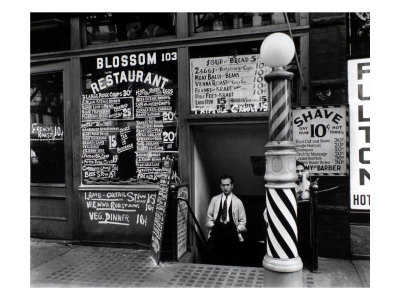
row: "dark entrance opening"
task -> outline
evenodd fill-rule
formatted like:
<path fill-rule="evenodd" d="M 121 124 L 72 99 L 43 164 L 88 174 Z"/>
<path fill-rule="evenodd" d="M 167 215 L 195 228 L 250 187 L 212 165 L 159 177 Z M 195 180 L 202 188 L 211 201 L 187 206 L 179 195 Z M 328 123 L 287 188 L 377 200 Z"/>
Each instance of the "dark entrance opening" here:
<path fill-rule="evenodd" d="M 223 174 L 230 174 L 235 180 L 233 193 L 241 199 L 245 208 L 247 219 L 247 231 L 244 235 L 245 240 L 242 246 L 243 252 L 237 260 L 236 265 L 261 267 L 263 257 L 265 253 L 266 227 L 263 217 L 263 212 L 266 206 L 265 199 L 264 176 L 265 170 L 264 147 L 268 139 L 268 123 L 253 123 L 251 124 L 232 124 L 202 125 L 193 127 L 193 139 L 194 143 L 193 156 L 193 183 L 195 198 L 195 208 L 196 216 L 202 227 L 203 232 L 207 235 L 209 230 L 205 227 L 207 209 L 213 195 L 221 194 L 218 178 Z M 196 256 L 196 262 L 203 263 L 203 257 L 200 252 Z"/>

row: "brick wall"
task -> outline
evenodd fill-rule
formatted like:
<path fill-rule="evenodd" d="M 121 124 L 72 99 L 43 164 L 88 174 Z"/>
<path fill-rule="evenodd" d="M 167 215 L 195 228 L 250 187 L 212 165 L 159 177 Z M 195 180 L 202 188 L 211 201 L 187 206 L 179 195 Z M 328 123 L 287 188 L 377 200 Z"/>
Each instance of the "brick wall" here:
<path fill-rule="evenodd" d="M 333 104 L 342 104 L 346 103 L 347 93 L 347 87 L 346 46 L 346 13 L 311 13 L 310 16 L 310 81 L 310 104 L 316 105 Z"/>
<path fill-rule="evenodd" d="M 310 33 L 309 56 L 310 78 L 310 97 L 309 101 L 310 105 L 334 105 L 347 104 L 347 72 L 346 41 L 346 13 L 310 13 Z M 350 232 L 348 207 L 349 197 L 349 179 L 347 176 L 343 177 L 331 177 L 320 177 L 320 190 L 331 188 L 335 186 L 339 186 L 339 188 L 330 192 L 322 193 L 319 196 L 317 235 L 319 244 L 319 255 L 327 257 L 348 258 L 350 255 Z"/>

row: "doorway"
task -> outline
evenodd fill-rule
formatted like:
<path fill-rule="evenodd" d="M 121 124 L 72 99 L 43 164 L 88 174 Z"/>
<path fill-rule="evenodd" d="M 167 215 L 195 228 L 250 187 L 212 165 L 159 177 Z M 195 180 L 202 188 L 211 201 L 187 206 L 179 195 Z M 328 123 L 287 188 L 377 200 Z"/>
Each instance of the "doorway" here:
<path fill-rule="evenodd" d="M 71 120 L 70 73 L 69 63 L 60 63 L 31 67 L 30 96 L 30 160 L 31 182 L 30 193 L 31 237 L 53 239 L 73 239 L 73 218 L 72 201 L 73 197 L 72 158 L 72 124 Z"/>
<path fill-rule="evenodd" d="M 261 266 L 265 250 L 266 227 L 263 217 L 263 212 L 265 208 L 265 197 L 264 178 L 265 170 L 264 147 L 268 140 L 268 123 L 253 123 L 251 124 L 234 124 L 198 125 L 193 127 L 193 181 L 196 217 L 200 223 L 203 231 L 207 236 L 208 230 L 205 225 L 207 210 L 212 196 L 221 193 L 218 180 L 221 175 L 228 174 L 234 178 L 234 188 L 233 193 L 241 199 L 245 208 L 247 220 L 247 231 L 244 236 L 245 240 L 244 245 L 245 259 L 238 261 L 237 265 L 256 266 Z M 201 262 L 202 258 L 200 254 L 195 260 Z"/>

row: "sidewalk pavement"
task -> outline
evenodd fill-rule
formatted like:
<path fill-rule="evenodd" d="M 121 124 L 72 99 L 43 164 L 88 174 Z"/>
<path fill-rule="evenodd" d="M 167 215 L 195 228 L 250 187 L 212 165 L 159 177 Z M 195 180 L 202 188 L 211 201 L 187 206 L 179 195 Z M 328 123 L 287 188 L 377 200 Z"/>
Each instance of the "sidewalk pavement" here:
<path fill-rule="evenodd" d="M 70 244 L 64 241 L 54 241 L 31 239 L 31 287 L 188 287 L 251 287 L 255 288 L 270 287 L 277 287 L 274 282 L 281 282 L 281 277 L 287 274 L 278 273 L 255 267 L 222 266 L 201 264 L 168 262 L 161 262 L 158 267 L 152 259 L 148 250 L 92 246 L 86 246 Z M 297 277 L 297 284 L 293 284 L 293 287 L 315 288 L 324 287 L 370 287 L 370 260 L 349 260 L 325 258 L 319 258 L 319 269 L 317 273 L 312 273 L 304 266 L 303 270 L 287 276 Z"/>

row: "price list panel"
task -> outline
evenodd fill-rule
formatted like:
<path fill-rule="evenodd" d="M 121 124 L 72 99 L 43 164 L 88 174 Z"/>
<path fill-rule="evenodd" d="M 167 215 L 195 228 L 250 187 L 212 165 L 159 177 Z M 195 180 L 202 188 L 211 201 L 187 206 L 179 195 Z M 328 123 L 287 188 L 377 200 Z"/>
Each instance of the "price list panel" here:
<path fill-rule="evenodd" d="M 157 197 L 157 192 L 143 191 L 144 192 L 122 191 L 94 191 L 96 192 L 86 191 L 80 194 L 81 200 L 81 208 L 82 214 L 81 219 L 82 239 L 87 240 L 93 239 L 99 241 L 114 241 L 135 242 L 149 247 L 154 217 L 155 206 Z"/>
<path fill-rule="evenodd" d="M 253 112 L 268 111 L 267 84 L 263 78 L 272 70 L 259 61 L 259 55 L 238 55 L 236 56 L 231 56 L 200 58 L 190 59 L 191 112 L 195 114 L 211 114 L 234 113 Z"/>
<path fill-rule="evenodd" d="M 160 180 L 161 163 L 167 152 L 177 151 L 176 142 L 176 126 L 174 122 L 175 116 L 171 103 L 173 93 L 173 89 L 164 89 L 154 88 L 152 89 L 142 89 L 137 91 L 136 104 L 138 114 L 137 115 L 136 138 L 137 136 L 137 151 L 136 162 L 138 178 L 152 181 L 156 181 Z"/>
<path fill-rule="evenodd" d="M 293 110 L 293 135 L 297 148 L 297 159 L 305 164 L 305 168 L 312 174 L 317 175 L 327 175 L 331 176 L 338 175 L 347 175 L 349 170 L 348 165 L 348 112 L 347 107 L 341 106 L 336 107 L 332 106 L 324 107 L 307 107 Z"/>
<path fill-rule="evenodd" d="M 84 184 L 121 184 L 154 183 L 159 181 L 162 159 L 170 152 L 177 152 L 176 125 L 177 65 L 177 54 L 175 50 L 161 51 L 121 54 L 88 58 L 83 61 L 83 80 L 84 90 L 81 101 L 82 168 L 82 180 Z"/>

